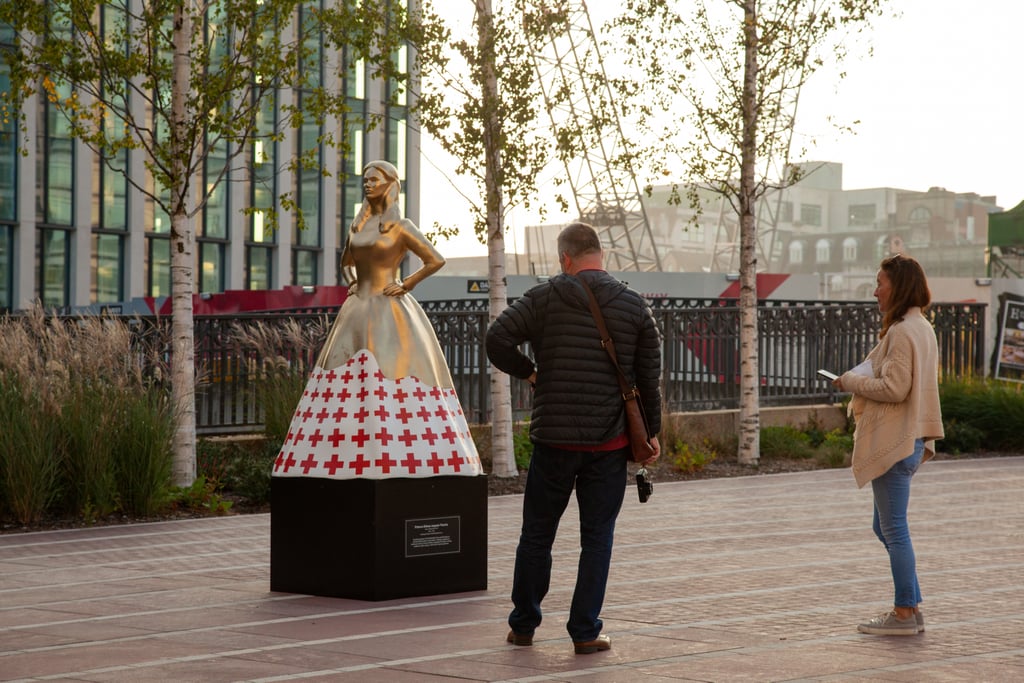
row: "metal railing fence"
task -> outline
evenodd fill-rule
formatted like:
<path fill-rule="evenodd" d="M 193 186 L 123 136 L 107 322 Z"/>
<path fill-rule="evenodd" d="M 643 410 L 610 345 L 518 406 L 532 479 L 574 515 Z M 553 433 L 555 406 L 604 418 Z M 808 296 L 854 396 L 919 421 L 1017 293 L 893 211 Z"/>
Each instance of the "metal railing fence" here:
<path fill-rule="evenodd" d="M 268 362 L 286 363 L 297 373 L 308 374 L 333 321 L 336 308 L 287 313 L 196 317 L 197 406 L 197 430 L 203 434 L 257 431 L 262 428 L 258 381 Z M 836 400 L 832 385 L 815 375 L 818 368 L 840 372 L 860 362 L 876 342 L 881 317 L 874 302 L 828 302 L 764 301 L 759 304 L 759 364 L 762 405 L 800 405 Z M 664 408 L 671 413 L 737 408 L 739 400 L 739 309 L 736 300 L 708 299 L 660 299 L 652 302 L 657 322 L 664 335 Z M 423 306 L 433 324 L 469 422 L 484 423 L 490 420 L 489 371 L 484 345 L 488 316 L 486 300 L 429 303 Z M 934 304 L 929 312 L 939 340 L 942 374 L 955 376 L 984 375 L 985 304 Z M 307 331 L 306 344 L 270 344 L 263 347 L 239 344 L 239 331 L 257 326 L 274 329 L 287 325 Z M 530 414 L 530 392 L 523 381 L 512 380 L 513 409 L 518 420 Z"/>
<path fill-rule="evenodd" d="M 263 392 L 278 391 L 281 386 L 264 380 L 283 369 L 301 385 L 311 370 L 338 311 L 336 307 L 286 312 L 195 316 L 197 433 L 208 435 L 263 431 Z M 760 402 L 764 406 L 812 404 L 837 400 L 832 384 L 816 376 L 819 368 L 840 372 L 860 363 L 876 342 L 881 317 L 875 302 L 822 302 L 770 300 L 758 303 Z M 664 298 L 651 301 L 657 323 L 663 334 L 663 377 L 664 407 L 667 412 L 690 412 L 738 408 L 740 361 L 739 307 L 735 299 Z M 483 343 L 488 323 L 487 300 L 427 302 L 423 306 L 435 330 L 469 423 L 485 424 L 490 421 L 490 368 Z M 985 371 L 985 303 L 936 303 L 929 310 L 940 350 L 940 371 L 945 377 L 983 376 Z M 128 320 L 142 362 L 155 364 L 148 372 L 153 377 L 166 379 L 166 364 L 170 358 L 169 318 L 137 317 Z M 513 410 L 517 420 L 528 417 L 532 394 L 524 381 L 511 380 Z"/>

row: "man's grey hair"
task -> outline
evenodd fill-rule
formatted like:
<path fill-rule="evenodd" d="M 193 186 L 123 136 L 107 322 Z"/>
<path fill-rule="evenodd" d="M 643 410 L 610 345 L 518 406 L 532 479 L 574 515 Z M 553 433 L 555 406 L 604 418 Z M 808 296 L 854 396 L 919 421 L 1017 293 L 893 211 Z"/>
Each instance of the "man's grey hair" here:
<path fill-rule="evenodd" d="M 600 253 L 602 249 L 596 230 L 589 224 L 581 222 L 577 222 L 569 225 L 560 232 L 557 239 L 557 246 L 559 255 L 566 254 L 571 258 L 575 259 L 590 253 Z"/>

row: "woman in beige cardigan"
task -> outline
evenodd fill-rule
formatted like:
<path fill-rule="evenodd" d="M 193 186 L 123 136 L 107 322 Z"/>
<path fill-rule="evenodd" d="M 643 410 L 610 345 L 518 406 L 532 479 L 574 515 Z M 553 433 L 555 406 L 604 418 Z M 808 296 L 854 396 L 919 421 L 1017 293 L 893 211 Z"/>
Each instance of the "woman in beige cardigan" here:
<path fill-rule="evenodd" d="M 924 620 L 918 606 L 921 598 L 916 571 L 916 561 L 907 523 L 907 514 L 911 479 L 921 463 L 934 456 L 934 441 L 944 436 L 938 390 L 938 353 L 935 332 L 923 313 L 930 303 L 931 297 L 924 271 L 914 259 L 897 254 L 882 261 L 874 294 L 883 317 L 879 343 L 871 350 L 865 363 L 839 377 L 834 383 L 839 389 L 854 393 L 850 408 L 856 422 L 852 468 L 858 487 L 871 481 L 874 497 L 873 529 L 888 551 L 895 590 L 893 610 L 858 626 L 859 632 L 880 635 L 915 635 L 924 630 Z"/>

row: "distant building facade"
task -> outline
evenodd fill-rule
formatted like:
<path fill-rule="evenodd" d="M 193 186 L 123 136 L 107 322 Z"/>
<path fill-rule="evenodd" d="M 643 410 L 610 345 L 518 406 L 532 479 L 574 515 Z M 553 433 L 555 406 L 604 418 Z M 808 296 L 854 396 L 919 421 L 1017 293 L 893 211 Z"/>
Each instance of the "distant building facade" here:
<path fill-rule="evenodd" d="M 385 104 L 393 84 L 372 77 L 362 62 L 347 63 L 341 54 L 342 71 L 329 74 L 326 58 L 320 64 L 324 82 L 336 82 L 348 98 L 353 115 L 364 121 L 372 114 L 383 114 L 384 125 L 352 135 L 352 154 L 343 159 L 334 148 L 317 143 L 320 127 L 307 123 L 301 130 L 283 129 L 280 141 L 255 145 L 238 158 L 194 225 L 196 240 L 195 293 L 214 293 L 234 289 L 273 289 L 291 285 L 341 284 L 339 261 L 350 223 L 362 201 L 361 170 L 366 162 L 382 158 L 396 165 L 402 179 L 404 215 L 419 222 L 419 132 L 408 124 L 411 101 L 399 98 L 397 106 Z M 24 138 L 14 115 L 0 119 L 0 310 L 25 308 L 38 301 L 48 308 L 68 308 L 125 301 L 139 297 L 167 297 L 171 290 L 169 220 L 119 173 L 108 170 L 86 146 L 70 136 L 68 127 L 42 97 L 26 103 L 27 150 L 17 149 Z M 312 153 L 330 175 L 313 170 L 285 171 L 284 160 L 306 152 L 309 144 L 316 145 Z M 282 88 L 262 114 L 267 126 L 272 128 L 280 110 L 301 95 Z M 288 191 L 302 208 L 307 228 L 298 231 L 292 213 L 280 207 L 280 196 Z M 131 173 L 144 174 L 142 151 L 130 150 L 123 162 Z M 271 231 L 261 212 L 246 214 L 247 208 L 276 209 L 280 228 Z M 213 154 L 199 183 L 218 175 L 226 159 Z M 0 49 L 16 49 L 15 38 L 9 27 L 0 27 Z M 411 71 L 414 56 L 404 49 L 394 57 Z M 9 75 L 0 64 L 0 92 L 9 87 Z"/>
<path fill-rule="evenodd" d="M 886 255 L 901 252 L 921 261 L 930 277 L 985 277 L 987 270 L 988 214 L 1001 211 L 995 197 L 933 188 L 923 192 L 894 188 L 842 189 L 842 164 L 830 162 L 808 162 L 802 165 L 803 179 L 782 191 L 768 191 L 760 200 L 757 211 L 759 241 L 758 272 L 815 275 L 819 281 L 819 299 L 870 299 L 878 264 Z M 718 195 L 706 190 L 697 190 L 702 206 L 699 215 L 691 208 L 685 189 L 658 185 L 643 202 L 664 271 L 734 273 L 739 271 L 739 225 L 735 209 Z M 528 266 L 527 274 L 549 273 L 558 261 L 553 246 L 558 226 L 536 226 L 525 229 L 526 254 L 509 257 Z"/>

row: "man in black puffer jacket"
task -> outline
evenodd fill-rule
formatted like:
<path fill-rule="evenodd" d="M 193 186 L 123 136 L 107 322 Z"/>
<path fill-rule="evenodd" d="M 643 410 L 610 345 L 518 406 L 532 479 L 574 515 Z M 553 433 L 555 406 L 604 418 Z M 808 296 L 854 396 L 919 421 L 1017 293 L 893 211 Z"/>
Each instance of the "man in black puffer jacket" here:
<path fill-rule="evenodd" d="M 558 235 L 558 251 L 562 273 L 524 293 L 489 326 L 486 338 L 487 355 L 495 367 L 515 377 L 528 380 L 535 389 L 529 436 L 534 446 L 524 495 L 523 524 L 517 550 L 507 642 L 531 646 L 535 629 L 541 624 L 541 602 L 548 591 L 551 568 L 551 550 L 560 518 L 575 487 L 580 514 L 581 554 L 567 628 L 578 655 L 610 649 L 610 639 L 602 633 L 601 611 L 609 572 L 615 522 L 623 501 L 627 481 L 626 462 L 631 452 L 625 431 L 623 400 L 614 367 L 601 342 L 601 336 L 589 308 L 587 292 L 577 279 L 585 279 L 598 301 L 624 373 L 639 389 L 653 435 L 660 431 L 661 338 L 650 308 L 643 297 L 603 270 L 603 254 L 596 231 L 586 223 L 573 223 Z M 518 349 L 529 341 L 536 363 Z M 650 441 L 655 451 L 648 464 L 661 454 L 656 436 Z"/>

